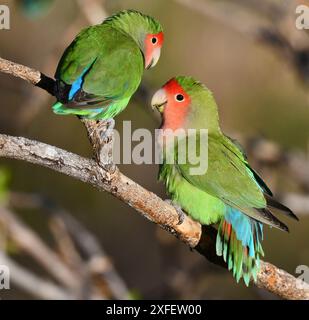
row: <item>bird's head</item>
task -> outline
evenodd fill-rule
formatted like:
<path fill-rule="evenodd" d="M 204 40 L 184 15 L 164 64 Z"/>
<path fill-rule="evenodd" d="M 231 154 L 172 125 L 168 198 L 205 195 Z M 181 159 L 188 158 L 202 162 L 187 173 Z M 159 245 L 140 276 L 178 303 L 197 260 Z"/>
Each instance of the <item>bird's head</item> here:
<path fill-rule="evenodd" d="M 159 60 L 161 53 L 161 49 L 163 45 L 164 39 L 164 35 L 162 31 L 158 33 L 150 33 L 146 34 L 144 41 L 144 49 L 143 54 L 144 52 L 145 65 L 145 69 L 149 69 L 155 66 Z"/>
<path fill-rule="evenodd" d="M 160 58 L 161 50 L 163 45 L 164 39 L 163 29 L 161 25 L 157 20 L 150 16 L 146 15 L 134 10 L 125 10 L 118 13 L 107 19 L 104 23 L 110 23 L 115 27 L 121 30 L 133 38 L 138 45 L 144 57 L 145 70 L 155 66 Z"/>
<path fill-rule="evenodd" d="M 180 129 L 199 129 L 220 130 L 219 127 L 217 106 L 210 90 L 205 86 L 191 77 L 179 76 L 171 79 L 160 89 L 153 96 L 151 103 L 153 109 L 157 109 L 162 114 L 162 128 L 175 130 Z"/>

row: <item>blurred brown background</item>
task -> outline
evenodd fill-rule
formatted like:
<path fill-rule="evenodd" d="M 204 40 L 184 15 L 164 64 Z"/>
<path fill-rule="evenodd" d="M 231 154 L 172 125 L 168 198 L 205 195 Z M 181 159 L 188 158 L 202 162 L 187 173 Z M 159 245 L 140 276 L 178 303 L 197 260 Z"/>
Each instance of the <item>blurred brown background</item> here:
<path fill-rule="evenodd" d="M 286 150 L 308 154 L 309 130 L 309 107 L 308 84 L 300 78 L 288 57 L 279 53 L 275 49 L 242 32 L 213 15 L 206 15 L 176 1 L 150 0 L 114 0 L 101 2 L 109 14 L 128 8 L 136 9 L 153 16 L 160 20 L 164 27 L 166 40 L 158 66 L 145 74 L 145 82 L 151 93 L 176 74 L 191 75 L 202 81 L 213 91 L 219 105 L 222 126 L 226 133 L 246 139 L 250 137 L 263 137 L 276 143 Z M 99 239 L 129 289 L 139 298 L 254 299 L 277 298 L 253 286 L 247 288 L 241 283 L 237 285 L 230 273 L 216 266 L 211 265 L 196 253 L 143 218 L 129 207 L 107 194 L 101 193 L 82 183 L 49 170 L 22 162 L 1 159 L 1 165 L 9 168 L 11 175 L 10 190 L 39 193 L 47 196 L 68 210 Z M 62 52 L 76 34 L 76 29 L 68 33 L 77 20 L 85 26 L 90 24 L 81 12 L 81 7 L 73 0 L 65 1 L 55 0 L 46 14 L 34 19 L 26 16 L 14 0 L 1 1 L 1 4 L 8 4 L 11 10 L 11 31 L 0 30 L 0 56 L 43 71 L 52 76 Z M 20 80 L 0 74 L 1 115 L 0 120 L 1 133 L 24 136 L 48 143 L 85 156 L 91 156 L 91 151 L 83 126 L 75 117 L 59 117 L 50 110 L 54 98 L 46 98 L 46 94 Z M 289 221 L 290 235 L 265 227 L 265 259 L 293 274 L 297 265 L 309 265 L 308 233 L 309 213 L 305 211 L 300 213 L 301 223 Z M 123 120 L 132 120 L 132 128 L 158 128 L 159 119 L 151 112 L 148 101 L 146 105 L 139 99 L 133 99 L 128 108 L 115 120 L 119 129 Z M 156 182 L 158 167 L 154 165 L 121 165 L 120 169 L 127 175 L 148 189 L 165 198 L 164 186 Z M 285 178 L 284 167 L 274 173 L 268 168 L 262 174 L 276 193 L 293 192 L 305 193 L 289 178 Z M 20 217 L 53 246 L 46 225 L 46 217 L 36 210 L 20 210 Z M 13 284 L 10 291 L 0 291 L 0 297 L 4 299 L 33 298 Z M 39 269 L 26 257 L 21 254 L 17 258 L 19 262 L 35 270 Z M 239 22 L 246 29 L 247 20 Z M 223 9 L 225 1 L 217 1 Z M 201 1 L 206 5 L 212 1 Z M 239 6 L 239 12 L 245 8 Z"/>

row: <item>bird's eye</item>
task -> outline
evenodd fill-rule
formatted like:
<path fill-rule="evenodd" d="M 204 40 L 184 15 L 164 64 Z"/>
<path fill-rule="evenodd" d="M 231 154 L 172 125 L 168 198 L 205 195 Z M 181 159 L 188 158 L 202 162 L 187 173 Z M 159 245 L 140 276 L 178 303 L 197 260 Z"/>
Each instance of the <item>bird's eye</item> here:
<path fill-rule="evenodd" d="M 156 44 L 158 40 L 157 39 L 156 37 L 152 37 L 151 42 L 152 40 L 152 44 Z"/>
<path fill-rule="evenodd" d="M 185 98 L 184 97 L 182 94 L 177 94 L 175 97 L 176 101 L 180 102 L 184 101 Z"/>

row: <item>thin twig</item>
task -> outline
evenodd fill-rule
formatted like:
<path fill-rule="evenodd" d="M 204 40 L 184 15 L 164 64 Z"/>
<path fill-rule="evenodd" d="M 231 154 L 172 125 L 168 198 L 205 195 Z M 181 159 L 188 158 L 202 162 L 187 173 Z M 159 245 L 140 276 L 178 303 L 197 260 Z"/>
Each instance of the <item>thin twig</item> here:
<path fill-rule="evenodd" d="M 127 287 L 122 279 L 118 274 L 115 269 L 111 261 L 100 245 L 95 237 L 81 224 L 71 215 L 69 215 L 65 210 L 61 210 L 57 212 L 57 216 L 61 217 L 68 229 L 68 230 L 81 249 L 87 257 L 88 261 L 89 271 L 95 276 L 100 279 L 107 284 L 110 290 L 113 297 L 117 299 L 129 299 L 129 291 Z"/>
<path fill-rule="evenodd" d="M 14 214 L 4 207 L 0 207 L 0 223 L 4 225 L 9 232 L 10 237 L 13 238 L 15 243 L 26 252 L 30 255 L 34 257 L 53 277 L 59 281 L 59 283 L 64 284 L 73 291 L 78 287 L 79 283 L 77 278 L 76 278 L 71 270 L 66 267 L 66 266 L 53 251 L 46 246 L 37 235 L 23 224 Z"/>
<path fill-rule="evenodd" d="M 47 280 L 41 278 L 30 272 L 24 268 L 19 265 L 4 253 L 0 252 L 0 264 L 6 265 L 10 271 L 10 278 L 14 284 L 23 290 L 40 299 L 51 300 L 70 300 L 74 298 L 62 288 Z"/>
<path fill-rule="evenodd" d="M 80 274 L 84 274 L 83 266 L 83 262 L 81 257 L 70 235 L 64 222 L 59 216 L 54 215 L 49 218 L 49 227 L 54 237 L 57 247 L 57 251 L 61 257 L 64 262 L 73 270 Z"/>
<path fill-rule="evenodd" d="M 19 208 L 38 209 L 49 214 L 53 222 L 56 223 L 61 234 L 60 239 L 58 238 L 59 246 L 63 246 L 62 240 L 64 236 L 67 240 L 63 242 L 67 243 L 68 237 L 72 239 L 76 245 L 73 250 L 75 252 L 77 248 L 87 260 L 86 262 L 90 273 L 107 285 L 112 297 L 118 299 L 130 299 L 129 290 L 124 282 L 117 272 L 113 264 L 94 235 L 85 228 L 74 216 L 45 197 L 37 194 L 18 192 L 10 192 L 9 197 L 9 202 L 10 206 Z M 69 260 L 76 261 L 76 258 L 72 257 L 67 244 L 61 251 L 68 255 Z M 73 245 L 69 242 L 69 248 Z"/>
<path fill-rule="evenodd" d="M 254 0 L 248 1 L 241 0 L 235 1 L 226 1 L 178 0 L 173 0 L 186 8 L 208 17 L 233 30 L 248 37 L 248 39 L 262 43 L 273 49 L 293 67 L 299 77 L 305 84 L 309 84 L 309 42 L 308 33 L 304 30 L 298 30 L 295 26 L 295 22 L 296 18 L 295 11 L 296 6 L 302 2 L 298 0 L 288 0 L 283 3 L 279 1 L 258 1 Z"/>

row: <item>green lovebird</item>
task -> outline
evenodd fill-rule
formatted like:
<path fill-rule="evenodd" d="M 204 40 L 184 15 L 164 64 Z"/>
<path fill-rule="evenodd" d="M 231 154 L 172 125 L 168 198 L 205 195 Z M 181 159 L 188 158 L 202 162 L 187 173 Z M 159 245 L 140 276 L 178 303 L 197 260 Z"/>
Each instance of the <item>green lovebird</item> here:
<path fill-rule="evenodd" d="M 217 235 L 216 250 L 218 256 L 222 256 L 238 282 L 242 277 L 247 286 L 251 279 L 256 280 L 259 267 L 260 256 L 264 255 L 261 243 L 263 239 L 263 223 L 283 230 L 288 231 L 287 227 L 274 216 L 272 212 L 274 209 L 298 220 L 291 210 L 274 199 L 272 193 L 260 176 L 251 168 L 244 153 L 239 144 L 224 134 L 220 129 L 217 105 L 212 94 L 204 85 L 190 77 L 179 76 L 172 79 L 153 95 L 152 104 L 153 108 L 157 108 L 162 115 L 162 123 L 161 127 L 163 135 L 163 162 L 160 166 L 159 179 L 164 182 L 174 204 L 179 206 L 194 219 L 205 225 L 215 225 L 218 231 Z M 196 152 L 201 154 L 200 133 L 202 129 L 208 129 L 208 169 L 202 173 L 193 175 L 191 169 L 197 166 L 185 161 L 177 161 L 180 157 L 178 146 L 181 140 L 176 143 L 169 143 L 174 140 L 173 133 L 176 133 L 180 128 L 187 134 L 183 137 L 188 145 L 189 130 L 196 129 L 195 140 Z M 167 154 L 173 150 L 174 163 L 166 162 Z M 170 135 L 164 134 L 169 131 Z"/>
<path fill-rule="evenodd" d="M 87 119 L 100 120 L 105 120 L 113 118 L 127 106 L 131 97 L 137 89 L 141 81 L 144 69 L 148 69 L 156 65 L 159 59 L 164 37 L 161 24 L 153 18 L 133 10 L 127 10 L 118 13 L 106 19 L 102 24 L 89 27 L 81 31 L 64 53 L 60 61 L 55 74 L 56 82 L 55 95 L 58 101 L 53 107 L 53 111 L 57 114 L 74 114 Z"/>

